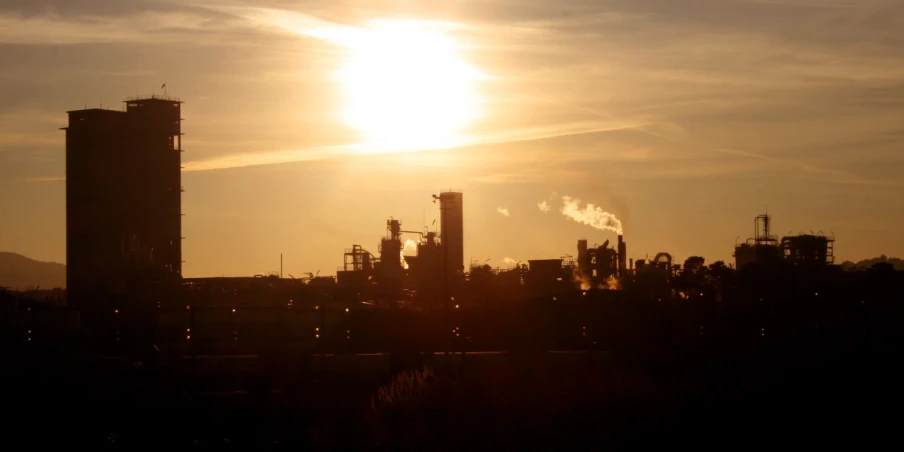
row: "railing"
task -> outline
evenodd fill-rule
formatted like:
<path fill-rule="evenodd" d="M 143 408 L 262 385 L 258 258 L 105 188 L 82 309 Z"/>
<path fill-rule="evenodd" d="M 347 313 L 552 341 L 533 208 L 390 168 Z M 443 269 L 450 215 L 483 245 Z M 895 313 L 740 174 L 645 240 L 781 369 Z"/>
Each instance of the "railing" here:
<path fill-rule="evenodd" d="M 144 95 L 127 97 L 126 100 L 127 102 L 134 101 L 148 100 L 150 99 L 163 100 L 177 102 L 181 102 L 180 98 L 175 96 L 171 96 L 164 94 L 152 94 L 150 95 Z"/>

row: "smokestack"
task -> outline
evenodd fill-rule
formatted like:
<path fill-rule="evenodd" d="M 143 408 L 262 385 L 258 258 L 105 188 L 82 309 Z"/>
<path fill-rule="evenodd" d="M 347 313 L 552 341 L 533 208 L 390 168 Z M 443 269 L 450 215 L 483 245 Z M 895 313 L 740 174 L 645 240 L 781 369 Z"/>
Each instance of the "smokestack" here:
<path fill-rule="evenodd" d="M 626 264 L 627 260 L 626 251 L 626 244 L 623 240 L 623 235 L 619 234 L 618 237 L 618 276 L 622 277 L 626 275 Z"/>
<path fill-rule="evenodd" d="M 587 258 L 588 242 L 586 239 L 578 240 L 577 248 L 578 250 L 578 270 L 585 273 L 588 269 L 588 262 L 586 262 Z"/>

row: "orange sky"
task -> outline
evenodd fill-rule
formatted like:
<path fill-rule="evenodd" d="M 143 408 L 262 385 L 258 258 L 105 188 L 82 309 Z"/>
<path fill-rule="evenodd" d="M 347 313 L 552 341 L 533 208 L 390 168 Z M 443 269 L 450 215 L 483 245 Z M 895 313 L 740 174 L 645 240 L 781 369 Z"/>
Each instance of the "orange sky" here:
<path fill-rule="evenodd" d="M 564 195 L 592 203 L 622 220 L 631 258 L 668 251 L 680 262 L 692 253 L 728 261 L 736 238 L 752 235 L 753 217 L 768 207 L 778 234 L 814 230 L 835 233 L 838 258 L 856 260 L 883 254 L 904 256 L 902 193 L 904 126 L 899 118 L 904 91 L 904 5 L 897 1 L 844 0 L 540 1 L 451 1 L 436 5 L 411 1 L 200 2 L 190 7 L 167 1 L 32 2 L 11 0 L 0 9 L 0 248 L 42 260 L 65 261 L 64 142 L 65 110 L 102 105 L 117 108 L 124 97 L 160 91 L 161 83 L 184 100 L 184 276 L 243 275 L 277 270 L 282 251 L 287 273 L 334 272 L 345 248 L 357 243 L 375 252 L 388 215 L 401 219 L 406 229 L 418 229 L 439 215 L 429 195 L 451 187 L 465 192 L 465 257 L 492 263 L 574 254 L 578 237 L 600 243 L 615 236 L 572 221 L 560 212 Z M 363 71 L 380 75 L 361 79 L 351 89 L 341 72 L 372 52 L 374 20 L 413 20 L 447 38 L 454 60 L 439 58 L 427 38 L 387 41 L 376 55 L 396 65 Z M 365 126 L 348 119 L 350 104 L 365 112 Z M 399 134 L 401 120 L 419 125 L 411 134 Z M 471 121 L 460 121 L 454 109 L 475 113 Z M 389 102 L 385 110 L 361 102 L 363 91 L 368 102 Z"/>

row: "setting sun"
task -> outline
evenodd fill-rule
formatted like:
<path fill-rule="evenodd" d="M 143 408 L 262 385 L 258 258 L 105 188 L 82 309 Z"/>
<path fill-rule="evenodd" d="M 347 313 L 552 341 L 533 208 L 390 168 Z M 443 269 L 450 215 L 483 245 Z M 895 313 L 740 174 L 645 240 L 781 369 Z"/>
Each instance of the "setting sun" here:
<path fill-rule="evenodd" d="M 351 53 L 338 75 L 346 98 L 341 116 L 345 122 L 363 134 L 365 139 L 359 149 L 366 152 L 407 151 L 452 147 L 461 142 L 460 132 L 480 115 L 479 104 L 475 84 L 481 74 L 458 56 L 455 40 L 444 31 L 446 27 L 426 22 L 412 21 L 373 21 L 359 38 L 348 41 Z"/>

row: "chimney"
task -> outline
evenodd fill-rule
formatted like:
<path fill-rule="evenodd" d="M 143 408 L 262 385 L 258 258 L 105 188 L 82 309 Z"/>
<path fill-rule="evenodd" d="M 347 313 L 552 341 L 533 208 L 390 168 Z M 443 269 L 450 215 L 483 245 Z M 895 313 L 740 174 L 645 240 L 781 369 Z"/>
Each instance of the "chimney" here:
<path fill-rule="evenodd" d="M 588 262 L 586 262 L 587 258 L 588 242 L 586 239 L 578 240 L 577 248 L 578 250 L 578 270 L 585 273 L 588 269 Z"/>
<path fill-rule="evenodd" d="M 625 276 L 627 274 L 626 269 L 627 271 L 626 265 L 627 261 L 626 250 L 626 245 L 624 241 L 622 235 L 618 235 L 618 276 L 621 277 Z"/>

